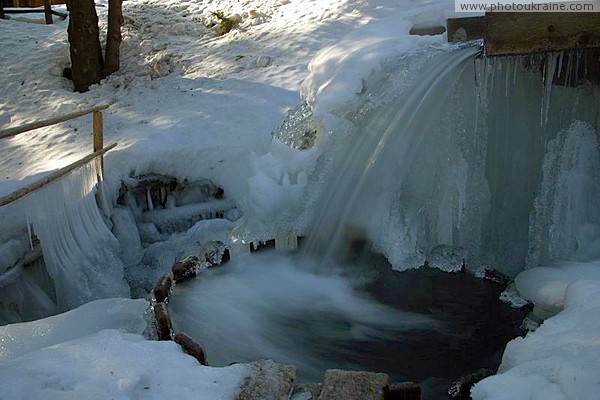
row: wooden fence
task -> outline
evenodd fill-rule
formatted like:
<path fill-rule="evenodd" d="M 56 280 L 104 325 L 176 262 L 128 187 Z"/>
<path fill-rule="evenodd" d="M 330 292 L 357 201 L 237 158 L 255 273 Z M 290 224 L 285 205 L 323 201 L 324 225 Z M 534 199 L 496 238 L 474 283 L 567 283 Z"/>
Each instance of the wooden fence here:
<path fill-rule="evenodd" d="M 118 145 L 114 143 L 106 147 L 103 146 L 103 116 L 102 111 L 108 108 L 111 105 L 101 105 L 92 108 L 63 115 L 27 124 L 17 127 L 0 130 L 0 139 L 8 138 L 40 128 L 50 126 L 87 115 L 92 113 L 93 121 L 93 152 L 79 160 L 51 173 L 29 185 L 10 194 L 0 198 L 0 207 L 9 204 L 54 181 L 93 160 L 98 159 L 98 179 L 103 173 L 103 155 Z"/>
<path fill-rule="evenodd" d="M 0 0 L 0 19 L 5 19 L 7 14 L 19 14 L 40 13 L 44 13 L 45 17 L 45 24 L 53 24 L 53 19 L 52 15 L 56 15 L 64 19 L 65 19 L 69 16 L 66 14 L 52 9 L 52 4 L 61 3 L 50 0 L 37 1 L 32 3 L 30 2 L 25 3 L 26 9 L 19 1 L 13 2 L 13 7 L 9 7 L 4 5 L 2 0 Z M 43 9 L 39 8 L 32 8 L 37 6 L 41 6 L 40 2 L 43 2 Z"/>

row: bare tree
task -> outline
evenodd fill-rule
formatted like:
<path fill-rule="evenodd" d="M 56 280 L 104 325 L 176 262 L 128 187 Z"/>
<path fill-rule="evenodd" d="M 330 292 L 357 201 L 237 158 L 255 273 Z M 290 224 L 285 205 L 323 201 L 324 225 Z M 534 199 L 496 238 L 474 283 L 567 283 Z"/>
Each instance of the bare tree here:
<path fill-rule="evenodd" d="M 121 27 L 123 23 L 122 4 L 122 0 L 109 0 L 108 22 L 105 57 L 105 68 L 104 72 L 105 76 L 109 75 L 118 70 L 120 66 L 120 46 L 122 41 L 121 32 Z"/>
<path fill-rule="evenodd" d="M 69 11 L 70 13 L 68 29 L 68 34 L 70 45 L 70 51 L 72 67 L 72 78 L 74 85 L 75 91 L 84 92 L 88 90 L 90 85 L 99 82 L 103 77 L 103 62 L 102 51 L 99 37 L 98 18 L 96 13 L 94 0 L 68 0 Z"/>
<path fill-rule="evenodd" d="M 122 9 L 122 0 L 109 0 L 108 21 L 108 27 L 105 58 L 103 58 L 99 35 L 98 20 L 94 0 L 66 0 L 70 11 L 68 32 L 72 67 L 72 77 L 75 91 L 82 92 L 89 90 L 89 86 L 98 82 L 105 77 L 118 70 L 120 65 L 121 26 L 123 22 Z"/>

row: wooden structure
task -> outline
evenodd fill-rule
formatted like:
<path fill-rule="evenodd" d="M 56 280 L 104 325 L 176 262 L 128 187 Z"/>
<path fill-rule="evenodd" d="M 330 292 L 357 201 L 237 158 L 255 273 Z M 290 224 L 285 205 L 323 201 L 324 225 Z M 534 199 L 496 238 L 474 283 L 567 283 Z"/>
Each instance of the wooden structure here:
<path fill-rule="evenodd" d="M 577 68 L 572 69 L 573 76 L 553 79 L 555 84 L 574 85 L 583 80 L 595 84 L 600 84 L 600 12 L 487 12 L 485 16 L 449 19 L 447 21 L 448 42 L 456 42 L 480 39 L 484 40 L 485 56 L 490 57 L 524 55 L 560 51 L 565 51 L 562 61 L 565 65 L 577 58 Z"/>
<path fill-rule="evenodd" d="M 93 152 L 85 157 L 40 179 L 31 184 L 8 195 L 0 197 L 0 207 L 9 204 L 50 183 L 66 175 L 70 172 L 94 160 L 98 160 L 97 166 L 98 170 L 98 179 L 101 178 L 103 170 L 103 155 L 118 145 L 115 143 L 103 148 L 103 116 L 102 111 L 108 108 L 110 105 L 102 105 L 93 108 L 27 124 L 17 127 L 0 130 L 0 139 L 8 138 L 40 128 L 50 126 L 86 115 L 93 114 Z"/>
<path fill-rule="evenodd" d="M 53 22 L 52 16 L 56 15 L 65 20 L 69 15 L 52 9 L 51 5 L 62 4 L 66 4 L 66 0 L 0 0 L 0 19 L 5 19 L 7 14 L 19 14 L 40 13 L 44 13 L 45 17 L 45 24 L 52 24 Z"/>

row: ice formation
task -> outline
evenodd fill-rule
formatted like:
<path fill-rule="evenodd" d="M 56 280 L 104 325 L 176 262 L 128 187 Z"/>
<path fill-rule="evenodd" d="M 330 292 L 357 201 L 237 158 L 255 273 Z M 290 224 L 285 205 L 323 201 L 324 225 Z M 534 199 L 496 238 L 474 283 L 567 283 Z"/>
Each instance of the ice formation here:
<path fill-rule="evenodd" d="M 97 170 L 92 162 L 14 203 L 14 211 L 18 213 L 32 225 L 33 232 L 40 242 L 43 253 L 45 269 L 52 280 L 52 291 L 57 311 L 66 311 L 94 299 L 129 296 L 129 288 L 124 279 L 123 265 L 119 257 L 119 243 L 106 224 L 96 202 Z"/>
<path fill-rule="evenodd" d="M 591 260 L 598 256 L 598 216 L 592 205 L 598 189 L 597 110 L 600 94 L 593 86 L 556 85 L 557 76 L 573 75 L 564 64 L 562 53 L 544 57 L 540 55 L 491 59 L 476 56 L 477 48 L 456 49 L 433 46 L 395 58 L 384 58 L 375 70 L 356 68 L 363 76 L 361 91 L 345 90 L 337 101 L 327 90 L 345 82 L 345 72 L 360 62 L 342 51 L 348 44 L 343 42 L 311 62 L 311 75 L 302 89 L 315 111 L 315 116 L 330 132 L 321 132 L 317 142 L 320 153 L 319 168 L 308 180 L 309 193 L 317 193 L 317 200 L 309 199 L 298 227 L 310 225 L 307 253 L 326 255 L 325 259 L 344 254 L 353 239 L 368 239 L 398 269 L 419 267 L 425 263 L 446 270 L 460 270 L 460 258 L 469 269 L 489 264 L 513 277 L 524 268 L 554 259 Z M 440 248 L 452 256 L 439 258 Z M 537 72 L 541 69 L 546 72 L 543 80 Z M 305 225 L 303 217 L 314 222 Z"/>

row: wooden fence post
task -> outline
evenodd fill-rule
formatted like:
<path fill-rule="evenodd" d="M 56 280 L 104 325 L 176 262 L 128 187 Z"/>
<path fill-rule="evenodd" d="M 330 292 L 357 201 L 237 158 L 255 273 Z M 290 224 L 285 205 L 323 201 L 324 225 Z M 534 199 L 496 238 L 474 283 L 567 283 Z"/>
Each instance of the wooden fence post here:
<path fill-rule="evenodd" d="M 93 111 L 93 151 L 96 152 L 103 149 L 103 115 L 102 111 Z M 99 171 L 104 177 L 104 169 L 103 156 L 98 158 L 99 166 Z"/>
<path fill-rule="evenodd" d="M 45 23 L 48 24 L 53 24 L 53 19 L 51 7 L 51 0 L 44 0 L 44 5 Z"/>

